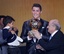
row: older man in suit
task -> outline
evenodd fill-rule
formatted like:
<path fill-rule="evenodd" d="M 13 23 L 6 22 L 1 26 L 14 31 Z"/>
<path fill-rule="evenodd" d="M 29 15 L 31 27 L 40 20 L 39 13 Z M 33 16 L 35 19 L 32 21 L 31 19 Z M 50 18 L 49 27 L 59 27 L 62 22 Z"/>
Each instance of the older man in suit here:
<path fill-rule="evenodd" d="M 48 42 L 46 42 L 42 39 L 42 35 L 41 37 L 40 34 L 37 30 L 33 31 L 35 36 L 39 41 L 38 42 L 39 45 L 35 47 L 37 47 L 37 49 L 40 49 L 44 48 L 46 52 L 46 54 L 64 54 L 64 35 L 60 30 L 61 27 L 58 20 L 56 19 L 52 20 L 49 22 L 48 28 L 47 26 L 48 30 L 48 31 L 51 35 Z M 40 45 L 40 48 L 39 47 Z"/>
<path fill-rule="evenodd" d="M 30 20 L 34 20 L 33 19 L 41 22 L 41 25 L 38 29 L 38 31 L 44 35 L 48 35 L 50 33 L 47 32 L 47 28 L 48 22 L 45 20 L 41 19 L 40 14 L 41 16 L 42 10 L 42 8 L 40 4 L 35 3 L 34 5 L 33 3 L 32 10 L 32 15 L 33 15 L 32 19 L 25 21 L 23 25 L 22 30 L 21 36 L 25 41 L 27 43 L 26 46 L 26 50 L 27 52 L 25 53 L 30 54 L 29 51 L 29 49 L 33 46 L 36 41 L 36 39 L 34 38 L 30 39 L 32 38 L 29 38 L 28 32 L 32 30 L 32 27 L 30 25 Z M 31 49 L 31 51 L 32 51 L 32 50 Z"/>

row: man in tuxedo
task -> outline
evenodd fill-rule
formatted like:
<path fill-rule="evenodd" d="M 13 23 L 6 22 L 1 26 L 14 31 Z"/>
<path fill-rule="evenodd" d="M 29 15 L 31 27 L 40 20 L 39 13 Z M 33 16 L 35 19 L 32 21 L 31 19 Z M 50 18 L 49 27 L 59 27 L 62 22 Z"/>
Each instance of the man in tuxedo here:
<path fill-rule="evenodd" d="M 31 26 L 30 25 L 30 20 L 35 19 L 40 21 L 41 23 L 41 25 L 38 29 L 38 31 L 44 35 L 48 35 L 50 33 L 47 32 L 47 28 L 48 22 L 42 19 L 40 16 L 42 12 L 42 8 L 40 4 L 35 3 L 34 5 L 33 3 L 32 10 L 32 17 L 33 15 L 32 19 L 25 21 L 23 24 L 21 35 L 20 37 L 23 38 L 26 43 L 26 50 L 27 52 L 25 53 L 29 54 L 29 50 L 31 46 L 32 47 L 36 41 L 36 39 L 30 38 L 29 37 L 28 32 L 32 30 Z"/>
<path fill-rule="evenodd" d="M 43 47 L 46 52 L 46 54 L 64 54 L 64 35 L 60 30 L 61 27 L 58 20 L 56 19 L 50 21 L 48 27 L 47 25 L 48 31 L 51 35 L 48 42 L 45 42 L 42 37 L 41 35 L 40 37 L 40 34 L 37 30 L 33 31 L 35 36 L 39 41 L 38 42 L 39 45 L 37 45 L 36 48 L 39 49 L 43 50 L 42 49 Z M 39 46 L 40 46 L 40 48 L 38 47 Z"/>

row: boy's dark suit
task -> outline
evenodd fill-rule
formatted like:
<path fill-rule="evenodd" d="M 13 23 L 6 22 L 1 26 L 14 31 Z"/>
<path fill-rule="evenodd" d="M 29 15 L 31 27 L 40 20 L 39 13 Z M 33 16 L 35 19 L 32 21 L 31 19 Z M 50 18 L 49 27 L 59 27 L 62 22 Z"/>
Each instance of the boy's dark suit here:
<path fill-rule="evenodd" d="M 52 38 L 49 42 L 46 42 L 42 39 L 39 40 L 39 44 L 45 49 L 47 53 L 45 54 L 64 54 L 64 34 L 59 30 Z"/>
<path fill-rule="evenodd" d="M 5 28 L 4 30 L 3 28 L 3 39 L 7 41 L 7 43 L 13 42 L 16 38 L 16 35 L 11 33 L 10 31 L 9 33 L 9 29 Z"/>
<path fill-rule="evenodd" d="M 31 48 L 34 43 L 34 41 L 32 40 L 28 41 L 27 39 L 28 33 L 31 29 L 32 31 L 32 29 L 29 24 L 30 23 L 29 19 L 28 21 L 25 21 L 23 25 L 22 30 L 21 36 L 25 41 L 27 44 L 26 45 L 27 49 L 25 50 L 29 50 L 30 48 L 30 46 Z M 38 30 L 38 31 L 44 35 L 48 35 L 47 28 L 48 22 L 44 20 L 40 19 L 40 21 L 42 25 L 41 26 Z"/>
<path fill-rule="evenodd" d="M 6 28 L 4 27 L 2 31 L 3 35 L 3 39 L 7 41 L 7 43 L 5 45 L 4 43 L 5 51 L 7 51 L 7 54 L 9 53 L 8 44 L 9 43 L 13 42 L 16 38 L 16 35 L 11 33 L 9 30 L 11 28 Z M 12 52 L 11 51 L 11 53 L 12 53 Z"/>

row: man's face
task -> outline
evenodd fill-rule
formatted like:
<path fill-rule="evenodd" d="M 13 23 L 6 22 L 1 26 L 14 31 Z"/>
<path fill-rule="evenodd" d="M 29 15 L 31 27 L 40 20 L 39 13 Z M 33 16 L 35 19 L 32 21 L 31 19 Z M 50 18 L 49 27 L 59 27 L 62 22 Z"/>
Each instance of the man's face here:
<path fill-rule="evenodd" d="M 3 24 L 3 18 L 1 18 L 0 23 L 2 26 Z"/>
<path fill-rule="evenodd" d="M 39 7 L 33 7 L 32 10 L 33 18 L 36 19 L 40 18 L 40 15 L 42 11 L 41 12 Z"/>
<path fill-rule="evenodd" d="M 1 18 L 0 21 L 0 28 L 1 30 L 4 26 L 3 23 L 3 19 L 5 18 Z"/>
<path fill-rule="evenodd" d="M 48 27 L 47 25 L 48 31 L 51 35 L 55 30 L 57 28 L 53 25 L 52 21 L 50 21 Z"/>

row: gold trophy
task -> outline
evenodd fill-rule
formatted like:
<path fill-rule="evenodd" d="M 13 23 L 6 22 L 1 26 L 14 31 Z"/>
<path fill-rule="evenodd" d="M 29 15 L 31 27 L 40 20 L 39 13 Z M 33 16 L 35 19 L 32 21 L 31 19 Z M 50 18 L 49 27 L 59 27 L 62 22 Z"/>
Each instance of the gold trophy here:
<path fill-rule="evenodd" d="M 38 30 L 41 25 L 41 22 L 39 20 L 35 19 L 31 19 L 30 21 L 30 25 L 32 29 L 32 30 L 28 32 L 29 37 L 34 37 L 33 30 Z"/>

